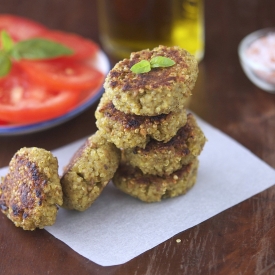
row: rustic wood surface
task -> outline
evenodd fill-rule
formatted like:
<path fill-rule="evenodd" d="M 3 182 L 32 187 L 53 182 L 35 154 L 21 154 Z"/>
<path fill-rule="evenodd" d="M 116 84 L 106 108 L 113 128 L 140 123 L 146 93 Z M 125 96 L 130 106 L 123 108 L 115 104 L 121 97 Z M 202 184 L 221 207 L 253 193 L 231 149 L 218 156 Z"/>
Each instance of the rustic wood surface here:
<path fill-rule="evenodd" d="M 108 267 L 101 267 L 78 254 L 44 230 L 37 230 L 33 232 L 27 232 L 15 227 L 4 215 L 0 214 L 0 274 L 113 274 L 133 274 L 137 275 L 182 274 L 275 274 L 275 186 L 265 191 L 172 238 L 123 265 Z M 237 53 L 238 44 L 244 36 L 251 32 L 261 28 L 275 26 L 275 0 L 205 0 L 206 51 L 204 60 L 200 64 L 200 73 L 190 108 L 205 120 L 237 140 L 270 165 L 275 168 L 275 95 L 265 93 L 251 83 L 244 74 L 240 66 Z M 50 27 L 78 33 L 99 42 L 96 1 L 92 0 L 66 1 L 62 0 L 11 0 L 0 2 L 0 13 L 11 13 L 28 17 L 38 21 Z M 96 130 L 94 117 L 95 105 L 76 118 L 60 126 L 38 133 L 12 137 L 0 137 L 0 167 L 7 165 L 15 151 L 24 146 L 36 146 L 51 150 L 90 134 Z M 181 239 L 181 243 L 176 242 L 177 237 Z"/>

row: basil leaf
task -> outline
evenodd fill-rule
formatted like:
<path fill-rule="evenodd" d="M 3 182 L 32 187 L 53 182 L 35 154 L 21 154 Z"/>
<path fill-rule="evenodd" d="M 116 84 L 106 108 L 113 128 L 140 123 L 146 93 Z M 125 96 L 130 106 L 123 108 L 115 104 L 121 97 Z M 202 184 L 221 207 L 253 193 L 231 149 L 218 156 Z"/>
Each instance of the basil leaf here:
<path fill-rule="evenodd" d="M 2 49 L 7 52 L 11 50 L 13 46 L 13 42 L 11 37 L 4 29 L 1 33 L 1 37 Z"/>
<path fill-rule="evenodd" d="M 175 63 L 176 62 L 171 59 L 166 57 L 161 56 L 157 56 L 153 57 L 150 61 L 150 63 L 152 68 L 163 67 L 169 67 L 174 65 Z"/>
<path fill-rule="evenodd" d="M 150 62 L 146 60 L 141 60 L 141 61 L 133 65 L 133 66 L 129 69 L 133 72 L 137 74 L 149 72 L 151 69 Z"/>
<path fill-rule="evenodd" d="M 0 52 L 0 77 L 6 76 L 10 71 L 11 67 L 11 61 L 10 59 L 5 52 L 1 51 Z"/>
<path fill-rule="evenodd" d="M 40 38 L 31 38 L 33 39 L 24 40 L 20 41 L 14 45 L 14 46 L 11 52 L 12 57 L 18 60 L 22 58 L 27 59 L 45 59 L 58 57 L 66 55 L 71 55 L 73 54 L 73 50 L 63 45 L 53 41 Z"/>

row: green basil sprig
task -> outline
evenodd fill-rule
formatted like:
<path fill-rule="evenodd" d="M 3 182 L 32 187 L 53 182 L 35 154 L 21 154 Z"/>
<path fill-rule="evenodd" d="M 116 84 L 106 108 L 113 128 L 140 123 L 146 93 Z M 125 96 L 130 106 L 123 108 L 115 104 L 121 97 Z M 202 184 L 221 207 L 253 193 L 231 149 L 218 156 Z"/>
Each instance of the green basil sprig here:
<path fill-rule="evenodd" d="M 11 69 L 11 61 L 7 54 L 4 52 L 0 51 L 0 77 L 2 77 L 8 74 Z"/>
<path fill-rule="evenodd" d="M 20 41 L 16 43 L 13 42 L 11 36 L 5 31 L 1 31 L 1 44 L 2 48 L 0 50 L 0 78 L 6 75 L 10 72 L 12 63 L 11 61 L 12 59 L 19 60 L 21 59 L 36 60 L 55 58 L 58 57 L 71 55 L 75 52 L 73 50 L 59 43 L 49 40 L 41 38 L 33 38 L 25 40 Z"/>
<path fill-rule="evenodd" d="M 141 60 L 141 61 L 133 65 L 133 66 L 129 69 L 133 72 L 137 74 L 148 72 L 151 70 L 151 66 L 149 61 L 145 60 Z"/>
<path fill-rule="evenodd" d="M 11 56 L 17 60 L 22 59 L 31 59 L 29 60 L 44 59 L 53 58 L 66 55 L 70 55 L 74 52 L 72 50 L 66 47 L 61 44 L 48 40 L 40 38 L 34 38 L 32 39 L 24 40 L 17 43 L 13 47 L 10 52 Z"/>
<path fill-rule="evenodd" d="M 175 61 L 169 58 L 161 56 L 155 56 L 149 61 L 145 60 L 141 60 L 141 61 L 133 65 L 130 69 L 133 72 L 137 74 L 144 73 L 151 71 L 151 68 L 168 67 L 173 66 L 175 63 Z"/>
<path fill-rule="evenodd" d="M 7 32 L 3 30 L 1 33 L 1 37 L 2 49 L 7 52 L 11 50 L 14 44 L 11 37 L 10 36 Z"/>
<path fill-rule="evenodd" d="M 169 58 L 161 56 L 157 56 L 153 57 L 150 61 L 150 63 L 152 68 L 163 67 L 169 67 L 174 65 L 175 63 L 175 61 Z"/>

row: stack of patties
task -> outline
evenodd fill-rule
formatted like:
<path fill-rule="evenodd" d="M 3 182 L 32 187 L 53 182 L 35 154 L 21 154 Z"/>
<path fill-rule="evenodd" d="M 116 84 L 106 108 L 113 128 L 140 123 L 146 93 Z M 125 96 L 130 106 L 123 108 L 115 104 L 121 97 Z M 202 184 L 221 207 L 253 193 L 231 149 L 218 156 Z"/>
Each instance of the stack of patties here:
<path fill-rule="evenodd" d="M 96 111 L 97 126 L 102 136 L 106 138 L 108 142 L 115 144 L 117 148 L 121 149 L 122 155 L 120 165 L 114 176 L 113 181 L 116 187 L 128 194 L 147 202 L 159 201 L 163 198 L 172 197 L 183 194 L 195 184 L 198 166 L 197 156 L 201 153 L 206 140 L 205 136 L 197 124 L 195 118 L 191 113 L 187 115 L 185 107 L 197 78 L 198 68 L 196 59 L 186 51 L 176 46 L 172 47 L 160 46 L 151 50 L 145 50 L 131 54 L 130 59 L 125 59 L 116 64 L 114 68 L 109 72 L 104 84 L 105 94 L 103 95 Z M 151 61 L 155 57 L 164 57 L 173 60 L 176 64 L 166 67 L 152 68 L 149 72 L 141 73 L 136 73 L 131 70 L 132 66 L 143 60 Z"/>

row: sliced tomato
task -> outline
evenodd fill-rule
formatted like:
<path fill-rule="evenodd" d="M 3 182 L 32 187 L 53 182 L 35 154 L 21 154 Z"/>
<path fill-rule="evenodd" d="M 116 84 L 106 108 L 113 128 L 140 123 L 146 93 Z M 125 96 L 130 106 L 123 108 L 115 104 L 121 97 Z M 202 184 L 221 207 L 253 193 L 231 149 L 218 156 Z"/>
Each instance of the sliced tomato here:
<path fill-rule="evenodd" d="M 0 126 L 6 125 L 10 124 L 6 121 L 0 120 Z"/>
<path fill-rule="evenodd" d="M 11 73 L 7 76 L 0 79 L 0 119 L 6 121 L 17 123 L 28 123 L 39 122 L 54 118 L 64 114 L 70 110 L 77 102 L 79 94 L 64 90 L 60 91 L 50 90 L 42 86 L 32 83 L 21 69 L 14 65 Z"/>
<path fill-rule="evenodd" d="M 38 35 L 46 31 L 48 29 L 47 28 L 40 24 L 28 19 L 17 16 L 6 14 L 2 14 L 4 15 L 0 15 L 0 31 L 5 30 L 6 30 L 13 39 L 15 42 L 23 39 L 27 39 Z"/>
<path fill-rule="evenodd" d="M 43 33 L 39 34 L 42 38 L 52 40 L 52 41 L 60 43 L 70 48 L 74 51 L 74 55 L 66 56 L 66 58 L 76 59 L 80 60 L 81 59 L 85 59 L 89 58 L 94 57 L 96 53 L 99 49 L 98 45 L 92 41 L 84 38 L 78 35 L 70 33 L 58 31 L 46 31 Z"/>
<path fill-rule="evenodd" d="M 5 77 L 0 78 L 0 126 L 7 122 L 18 123 L 30 123 L 44 121 L 61 115 L 72 109 L 78 102 L 80 97 L 87 92 L 102 85 L 104 75 L 86 62 L 91 60 L 99 49 L 97 44 L 89 40 L 74 34 L 66 33 L 58 31 L 51 31 L 42 25 L 26 18 L 5 14 L 7 15 L 0 15 L 0 30 L 6 30 L 15 42 L 34 37 L 39 37 L 52 40 L 58 42 L 71 48 L 74 52 L 73 56 L 56 58 L 49 60 L 37 61 L 29 61 L 25 60 L 13 61 L 12 71 Z"/>
<path fill-rule="evenodd" d="M 85 90 L 93 88 L 99 85 L 103 80 L 103 74 L 94 68 L 83 63 L 71 60 L 66 60 L 64 59 L 60 60 L 56 60 L 38 61 L 31 61 L 23 60 L 17 63 L 23 70 L 27 72 L 29 76 L 32 80 L 49 88 L 59 90 L 63 89 L 76 90 Z"/>

